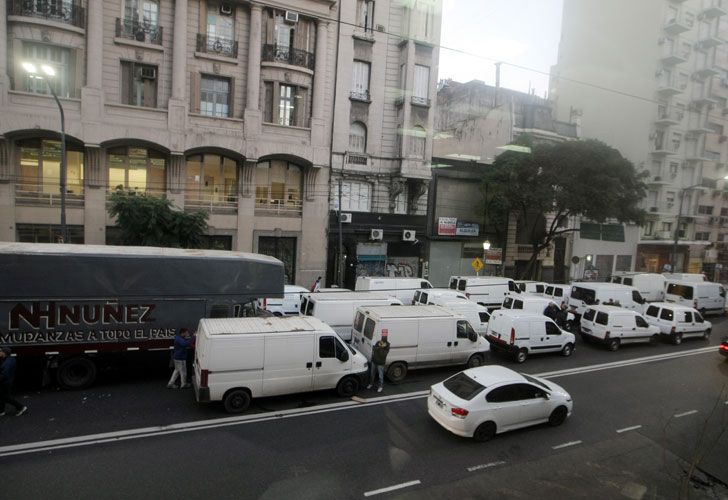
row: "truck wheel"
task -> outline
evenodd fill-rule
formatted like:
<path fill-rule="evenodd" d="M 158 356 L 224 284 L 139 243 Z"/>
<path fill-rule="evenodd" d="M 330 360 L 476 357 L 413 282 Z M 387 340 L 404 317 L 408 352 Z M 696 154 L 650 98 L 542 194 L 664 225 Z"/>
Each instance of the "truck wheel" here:
<path fill-rule="evenodd" d="M 515 356 L 515 361 L 520 364 L 521 363 L 525 362 L 528 356 L 528 351 L 524 348 L 520 349 L 519 349 Z"/>
<path fill-rule="evenodd" d="M 386 373 L 387 377 L 390 381 L 394 383 L 398 383 L 402 381 L 405 377 L 407 373 L 407 365 L 403 362 L 398 361 L 391 364 L 388 368 Z"/>
<path fill-rule="evenodd" d="M 467 366 L 468 368 L 472 368 L 481 366 L 484 364 L 484 360 L 481 354 L 474 354 L 468 359 Z"/>
<path fill-rule="evenodd" d="M 359 389 L 359 382 L 356 378 L 351 376 L 348 376 L 341 379 L 337 385 L 336 391 L 340 397 L 350 397 L 354 395 Z"/>
<path fill-rule="evenodd" d="M 497 429 L 496 424 L 490 420 L 479 425 L 474 432 L 473 437 L 474 441 L 483 442 L 487 441 L 491 439 L 495 436 Z"/>
<path fill-rule="evenodd" d="M 97 375 L 97 368 L 94 362 L 90 359 L 86 357 L 75 357 L 63 360 L 57 369 L 56 376 L 58 384 L 64 389 L 74 390 L 75 389 L 83 389 L 88 387 L 94 383 Z"/>
<path fill-rule="evenodd" d="M 607 348 L 611 351 L 616 351 L 619 349 L 620 345 L 620 340 L 618 339 L 612 339 L 607 343 Z"/>
<path fill-rule="evenodd" d="M 562 356 L 567 357 L 571 356 L 573 352 L 573 346 L 571 343 L 567 343 L 562 349 L 561 352 Z"/>
<path fill-rule="evenodd" d="M 682 342 L 682 333 L 676 333 L 675 335 L 674 333 L 672 340 L 674 345 L 680 345 Z"/>
<path fill-rule="evenodd" d="M 223 401 L 225 409 L 228 413 L 240 413 L 248 409 L 251 401 L 251 397 L 247 390 L 241 389 L 232 389 L 225 394 Z"/>

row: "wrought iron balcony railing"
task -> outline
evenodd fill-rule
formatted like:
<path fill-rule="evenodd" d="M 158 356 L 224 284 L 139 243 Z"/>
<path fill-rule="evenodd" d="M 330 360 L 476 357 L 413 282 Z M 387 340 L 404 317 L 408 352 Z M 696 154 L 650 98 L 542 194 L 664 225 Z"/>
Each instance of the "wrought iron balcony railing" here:
<path fill-rule="evenodd" d="M 8 4 L 8 15 L 34 17 L 46 19 L 67 24 L 81 28 L 85 28 L 85 9 L 72 1 L 64 0 L 11 0 Z"/>
<path fill-rule="evenodd" d="M 307 68 L 314 71 L 315 65 L 315 59 L 313 53 L 298 49 L 270 44 L 264 44 L 262 48 L 262 61 L 267 62 L 278 62 Z"/>
<path fill-rule="evenodd" d="M 146 20 L 140 21 L 129 19 L 116 18 L 116 37 L 125 38 L 157 45 L 162 45 L 163 35 L 163 28 L 153 24 Z"/>
<path fill-rule="evenodd" d="M 197 33 L 197 51 L 199 52 L 215 54 L 237 58 L 238 52 L 238 42 L 229 38 L 219 37 L 211 37 L 205 34 L 201 34 Z"/>

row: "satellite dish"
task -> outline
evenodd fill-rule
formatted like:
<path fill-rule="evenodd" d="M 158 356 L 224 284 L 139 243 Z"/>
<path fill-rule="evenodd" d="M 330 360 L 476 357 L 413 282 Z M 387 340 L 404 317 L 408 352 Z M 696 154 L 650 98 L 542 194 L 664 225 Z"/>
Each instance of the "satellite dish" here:
<path fill-rule="evenodd" d="M 580 262 L 580 258 L 577 256 L 573 256 L 571 260 L 572 263 L 574 264 L 578 264 Z"/>

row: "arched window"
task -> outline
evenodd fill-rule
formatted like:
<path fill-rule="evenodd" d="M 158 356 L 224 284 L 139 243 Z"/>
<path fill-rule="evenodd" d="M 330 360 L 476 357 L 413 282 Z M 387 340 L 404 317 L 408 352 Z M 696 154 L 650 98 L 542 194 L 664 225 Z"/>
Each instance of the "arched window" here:
<path fill-rule="evenodd" d="M 255 174 L 256 196 L 256 209 L 270 210 L 280 213 L 286 212 L 301 214 L 301 197 L 303 176 L 301 167 L 292 163 L 280 160 L 272 160 L 258 163 Z"/>
<path fill-rule="evenodd" d="M 424 128 L 418 125 L 418 126 L 413 127 L 410 138 L 410 142 L 411 146 L 410 151 L 411 155 L 417 158 L 424 158 L 425 156 L 426 132 Z"/>
<path fill-rule="evenodd" d="M 187 157 L 186 164 L 186 183 L 185 198 L 186 204 L 197 205 L 205 205 L 214 204 L 218 205 L 235 204 L 237 200 L 237 163 L 234 159 L 215 154 L 200 154 Z"/>
<path fill-rule="evenodd" d="M 60 174 L 61 142 L 56 140 L 34 139 L 19 141 L 19 177 L 16 183 L 16 190 L 19 194 L 19 201 L 25 195 L 34 197 L 43 196 L 60 196 Z M 66 172 L 67 176 L 66 193 L 72 197 L 83 195 L 83 151 L 66 141 Z"/>
<path fill-rule="evenodd" d="M 360 122 L 351 123 L 349 139 L 349 148 L 351 152 L 362 153 L 366 153 L 367 131 L 366 126 Z"/>
<path fill-rule="evenodd" d="M 163 194 L 166 190 L 166 155 L 156 150 L 141 147 L 121 146 L 123 147 L 111 148 L 107 152 L 108 178 L 109 182 L 108 186 L 110 190 L 119 189 L 134 190 L 142 193 Z"/>

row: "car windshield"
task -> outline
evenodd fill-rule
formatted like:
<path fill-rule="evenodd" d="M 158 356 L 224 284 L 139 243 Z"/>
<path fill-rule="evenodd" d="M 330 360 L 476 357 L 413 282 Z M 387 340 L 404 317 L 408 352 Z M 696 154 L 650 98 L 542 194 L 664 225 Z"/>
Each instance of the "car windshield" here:
<path fill-rule="evenodd" d="M 459 398 L 466 400 L 471 400 L 478 394 L 483 391 L 486 387 L 482 385 L 472 378 L 465 374 L 465 372 L 460 372 L 443 382 L 444 387 Z"/>
<path fill-rule="evenodd" d="M 550 391 L 552 389 L 549 387 L 541 381 L 527 374 L 523 373 L 520 374 L 525 378 L 525 379 L 534 384 L 536 384 Z"/>

